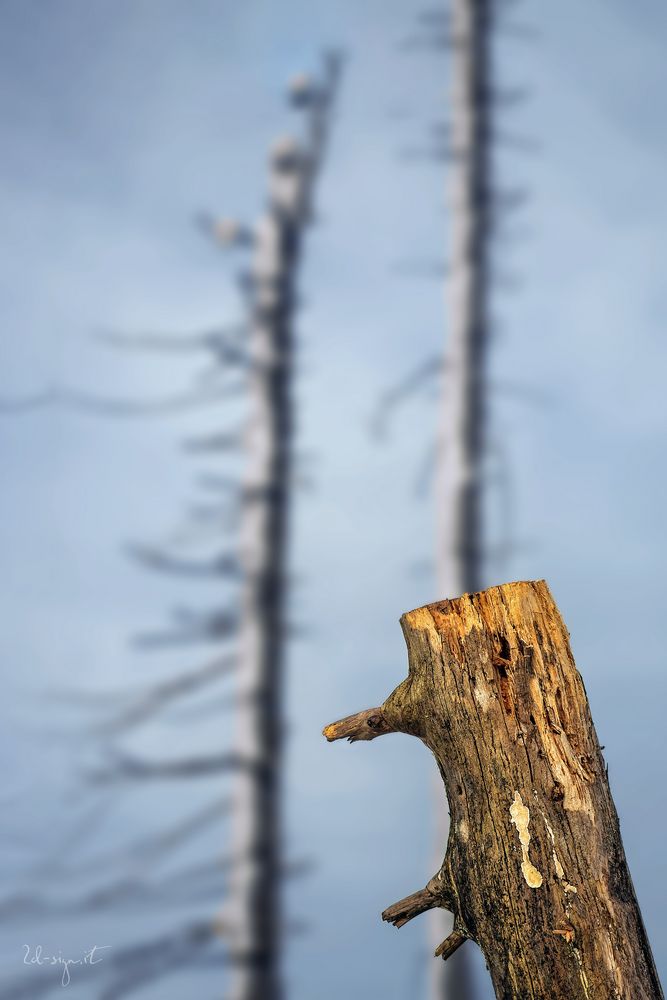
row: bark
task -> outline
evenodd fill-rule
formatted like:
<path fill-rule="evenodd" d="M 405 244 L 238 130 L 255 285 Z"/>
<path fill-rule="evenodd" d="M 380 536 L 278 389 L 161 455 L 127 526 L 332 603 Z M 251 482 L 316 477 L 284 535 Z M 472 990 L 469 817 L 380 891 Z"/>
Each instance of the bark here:
<path fill-rule="evenodd" d="M 386 910 L 382 917 L 398 926 L 432 908 L 447 908 L 454 916 L 454 930 L 436 953 L 446 958 L 468 939 L 477 942 L 485 956 L 498 1000 L 658 1000 L 663 996 L 626 861 L 606 770 L 582 681 L 571 654 L 567 632 L 547 586 L 543 581 L 512 583 L 405 613 L 401 621 L 408 649 L 409 675 L 380 707 L 335 723 L 324 731 L 329 740 L 369 733 L 402 732 L 419 737 L 434 754 L 445 786 L 452 820 L 444 863 L 425 888 Z"/>

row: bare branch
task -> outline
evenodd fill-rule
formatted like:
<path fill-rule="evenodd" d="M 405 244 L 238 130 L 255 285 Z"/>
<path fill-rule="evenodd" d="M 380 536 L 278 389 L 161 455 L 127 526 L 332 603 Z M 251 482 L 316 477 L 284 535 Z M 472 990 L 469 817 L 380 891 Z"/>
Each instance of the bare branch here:
<path fill-rule="evenodd" d="M 61 859 L 65 856 L 78 856 L 83 844 L 103 825 L 114 803 L 114 797 L 105 792 L 99 794 L 93 802 L 82 810 L 82 814 L 78 816 L 63 835 L 52 838 L 53 842 L 52 848 L 34 864 L 30 867 L 25 877 L 28 882 L 35 881 L 41 884 L 46 877 L 50 877 L 61 863 Z"/>
<path fill-rule="evenodd" d="M 194 350 L 206 350 L 211 351 L 223 360 L 232 363 L 245 363 L 247 359 L 241 336 L 248 331 L 244 323 L 229 328 L 217 329 L 189 335 L 181 335 L 152 333 L 126 334 L 113 331 L 101 331 L 96 334 L 97 339 L 110 347 L 143 351 L 156 351 L 170 353 L 188 353 Z"/>
<path fill-rule="evenodd" d="M 90 772 L 89 777 L 93 782 L 104 784 L 127 780 L 131 781 L 185 779 L 206 776 L 232 771 L 260 769 L 254 762 L 235 752 L 228 752 L 215 755 L 178 759 L 171 761 L 150 761 L 119 753 L 113 753 L 113 762 L 109 767 Z"/>
<path fill-rule="evenodd" d="M 531 92 L 529 88 L 525 86 L 515 86 L 513 87 L 494 87 L 492 94 L 494 104 L 499 108 L 512 108 L 525 102 L 531 97 Z"/>
<path fill-rule="evenodd" d="M 160 937 L 154 941 L 125 949 L 123 954 L 114 959 L 113 968 L 118 971 L 118 976 L 100 996 L 100 1000 L 117 1000 L 149 982 L 157 980 L 175 969 L 212 960 L 213 956 L 206 955 L 210 946 L 220 942 L 220 930 L 211 919 L 192 923 L 174 933 Z M 221 948 L 216 961 L 223 962 L 225 955 Z"/>
<path fill-rule="evenodd" d="M 535 26 L 529 24 L 514 22 L 509 22 L 500 20 L 498 23 L 499 31 L 506 36 L 512 37 L 518 40 L 533 42 L 539 38 L 540 32 Z"/>
<path fill-rule="evenodd" d="M 200 211 L 195 218 L 195 223 L 202 233 L 211 239 L 219 246 L 224 248 L 239 247 L 251 247 L 255 241 L 255 235 L 251 229 L 236 220 L 229 218 L 219 218 L 206 211 Z"/>
<path fill-rule="evenodd" d="M 392 905 L 383 911 L 382 916 L 383 920 L 393 924 L 396 928 L 400 928 L 417 916 L 439 905 L 437 898 L 425 888 L 416 892 Z"/>
<path fill-rule="evenodd" d="M 389 922 L 398 928 L 403 926 L 417 916 L 437 907 L 449 906 L 449 895 L 439 871 L 427 884 L 424 888 L 400 900 L 383 911 L 382 920 Z"/>
<path fill-rule="evenodd" d="M 242 432 L 238 431 L 227 433 L 221 433 L 205 436 L 186 439 L 183 444 L 184 451 L 193 452 L 210 452 L 231 451 L 239 448 L 242 443 Z"/>
<path fill-rule="evenodd" d="M 106 733 L 117 733 L 125 731 L 154 716 L 161 708 L 183 696 L 198 690 L 214 681 L 226 676 L 237 666 L 237 658 L 232 656 L 218 658 L 196 670 L 187 672 L 143 690 L 138 696 L 126 695 L 130 704 L 115 714 L 99 728 Z"/>
<path fill-rule="evenodd" d="M 346 739 L 351 743 L 358 741 L 370 741 L 381 735 L 397 731 L 386 717 L 382 708 L 372 708 L 344 718 L 325 727 L 323 734 L 329 742 Z"/>
<path fill-rule="evenodd" d="M 457 949 L 467 940 L 467 936 L 455 929 L 436 949 L 434 953 L 434 957 L 441 957 L 445 961 L 454 954 Z"/>
<path fill-rule="evenodd" d="M 529 405 L 541 408 L 552 408 L 555 403 L 555 397 L 549 392 L 519 381 L 504 379 L 489 382 L 489 389 L 493 392 Z"/>
<path fill-rule="evenodd" d="M 128 417 L 160 415 L 206 406 L 222 402 L 244 390 L 242 385 L 227 387 L 222 393 L 218 386 L 215 391 L 188 393 L 151 400 L 137 400 L 117 398 L 108 398 L 69 388 L 52 388 L 30 395 L 13 398 L 0 398 L 0 413 L 15 414 L 53 406 L 62 406 L 101 415 Z"/>
<path fill-rule="evenodd" d="M 176 612 L 175 616 L 182 626 L 179 630 L 144 634 L 136 637 L 135 644 L 142 648 L 151 649 L 202 642 L 209 642 L 222 639 L 229 638 L 236 634 L 238 627 L 238 615 L 236 611 L 223 610 L 200 616 L 182 610 Z"/>
<path fill-rule="evenodd" d="M 75 873 L 69 870 L 65 872 L 67 878 L 93 871 L 105 870 L 122 860 L 129 866 L 140 864 L 144 872 L 147 866 L 153 866 L 196 836 L 229 815 L 233 804 L 231 798 L 227 797 L 210 803 L 190 816 L 182 823 L 170 830 L 145 837 L 121 850 L 98 855 L 88 860 L 77 860 Z"/>
<path fill-rule="evenodd" d="M 172 712 L 168 721 L 178 723 L 189 720 L 220 716 L 224 712 L 236 709 L 253 701 L 257 697 L 250 693 L 242 694 L 234 692 L 215 698 L 208 697 L 202 704 L 184 707 L 176 712 Z"/>
<path fill-rule="evenodd" d="M 219 880 L 231 866 L 232 861 L 221 861 L 216 863 L 208 862 L 204 865 L 191 866 L 169 878 L 147 880 L 140 875 L 123 877 L 89 891 L 78 898 L 63 898 L 62 894 L 55 899 L 35 893 L 31 894 L 22 893 L 11 896 L 0 905 L 0 920 L 16 922 L 37 917 L 57 916 L 61 917 L 106 912 L 113 908 L 125 906 L 135 910 L 139 908 L 192 903 L 219 896 L 224 888 L 224 883 Z M 74 877 L 78 873 L 69 871 L 69 878 Z"/>
<path fill-rule="evenodd" d="M 387 418 L 401 403 L 412 396 L 426 384 L 441 376 L 444 369 L 444 362 L 441 356 L 437 355 L 430 358 L 423 362 L 399 382 L 388 390 L 381 396 L 371 423 L 376 436 L 381 436 L 386 432 Z"/>
<path fill-rule="evenodd" d="M 178 575 L 212 577 L 218 576 L 229 577 L 236 577 L 241 573 L 237 555 L 224 553 L 214 559 L 206 561 L 181 559 L 154 547 L 137 544 L 133 544 L 127 547 L 130 554 L 148 568 L 162 572 L 173 573 Z"/>
<path fill-rule="evenodd" d="M 529 154 L 536 154 L 541 152 L 542 147 L 540 142 L 532 137 L 505 130 L 494 129 L 493 140 L 499 145 L 515 149 L 521 152 Z"/>
<path fill-rule="evenodd" d="M 224 475 L 205 473 L 198 477 L 198 482 L 201 487 L 205 489 L 227 492 L 238 492 L 239 488 L 239 484 L 235 478 L 228 475 Z"/>

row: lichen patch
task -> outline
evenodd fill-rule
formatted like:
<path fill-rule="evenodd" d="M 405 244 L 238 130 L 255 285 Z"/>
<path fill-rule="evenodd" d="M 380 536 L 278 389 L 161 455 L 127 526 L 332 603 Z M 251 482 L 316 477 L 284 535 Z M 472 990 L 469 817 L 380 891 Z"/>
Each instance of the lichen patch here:
<path fill-rule="evenodd" d="M 512 824 L 516 827 L 519 837 L 523 857 L 521 869 L 527 884 L 532 888 L 539 888 L 543 881 L 541 873 L 531 862 L 529 856 L 529 846 L 531 835 L 529 831 L 530 811 L 524 804 L 519 792 L 515 791 L 514 800 L 510 807 L 510 816 Z"/>
<path fill-rule="evenodd" d="M 558 879 L 562 881 L 565 877 L 564 870 L 554 847 L 553 852 L 553 858 L 555 870 L 557 875 Z"/>
<path fill-rule="evenodd" d="M 487 688 L 477 685 L 473 690 L 475 700 L 480 706 L 483 712 L 487 711 L 493 697 Z"/>

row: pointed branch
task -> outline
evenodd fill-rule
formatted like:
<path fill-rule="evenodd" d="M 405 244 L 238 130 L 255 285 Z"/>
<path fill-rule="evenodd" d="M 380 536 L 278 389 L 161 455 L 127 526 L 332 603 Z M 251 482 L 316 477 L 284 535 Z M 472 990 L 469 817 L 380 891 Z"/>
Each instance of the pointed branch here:
<path fill-rule="evenodd" d="M 67 907 L 72 912 L 100 911 L 115 906 L 119 903 L 126 903 L 135 906 L 142 903 L 148 906 L 159 904 L 192 902 L 220 895 L 221 885 L 219 878 L 226 875 L 236 862 L 231 858 L 218 858 L 181 869 L 169 876 L 149 881 L 141 877 L 133 877 L 121 878 L 93 891 L 77 903 L 76 900 Z"/>
<path fill-rule="evenodd" d="M 440 957 L 445 961 L 454 954 L 457 949 L 467 940 L 466 936 L 455 929 L 436 949 L 434 953 L 435 958 Z"/>
<path fill-rule="evenodd" d="M 553 394 L 517 380 L 503 379 L 488 382 L 489 390 L 507 398 L 512 398 L 528 405 L 543 408 L 550 408 L 554 406 L 555 398 Z"/>
<path fill-rule="evenodd" d="M 136 400 L 98 396 L 75 389 L 63 388 L 51 388 L 35 394 L 22 397 L 10 398 L 4 397 L 0 398 L 0 413 L 13 414 L 54 406 L 62 406 L 101 415 L 128 417 L 160 415 L 218 403 L 242 390 L 243 386 L 231 386 L 224 390 L 223 396 L 218 386 L 214 391 L 189 393 L 151 400 Z"/>
<path fill-rule="evenodd" d="M 107 734 L 125 731 L 155 715 L 158 710 L 181 697 L 196 691 L 214 681 L 231 673 L 237 665 L 237 657 L 229 656 L 216 659 L 196 670 L 182 674 L 144 690 L 135 700 L 114 715 L 99 728 Z"/>
<path fill-rule="evenodd" d="M 63 898 L 62 892 L 54 899 L 38 893 L 26 894 L 15 894 L 0 902 L 0 921 L 15 923 L 29 918 L 53 916 L 70 916 L 104 912 L 123 905 L 135 910 L 141 906 L 151 908 L 159 905 L 191 903 L 220 895 L 222 887 L 220 879 L 235 863 L 230 859 L 221 859 L 201 865 L 192 865 L 166 878 L 148 880 L 142 876 L 132 875 L 118 878 L 90 890 L 77 897 Z M 79 874 L 77 870 L 66 872 L 70 880 Z"/>
<path fill-rule="evenodd" d="M 177 759 L 172 761 L 152 761 L 123 754 L 114 754 L 113 764 L 109 768 L 96 770 L 89 774 L 91 780 L 98 783 L 111 783 L 124 780 L 158 780 L 185 779 L 195 777 L 202 777 L 227 771 L 252 770 L 260 768 L 250 760 L 233 751 L 216 755 Z"/>
<path fill-rule="evenodd" d="M 242 440 L 242 436 L 240 431 L 235 432 L 212 434 L 212 435 L 190 438 L 183 442 L 183 449 L 189 452 L 232 451 L 240 447 Z"/>
<path fill-rule="evenodd" d="M 118 976 L 100 995 L 100 1000 L 119 1000 L 149 983 L 163 978 L 174 970 L 195 964 L 199 967 L 206 956 L 202 954 L 214 938 L 214 928 L 209 924 L 203 923 L 192 927 L 189 932 L 160 941 L 154 954 L 147 954 L 143 959 L 140 955 L 130 968 L 117 962 Z M 216 961 L 223 962 L 223 956 L 219 955 Z"/>
<path fill-rule="evenodd" d="M 531 137 L 506 130 L 501 130 L 495 129 L 493 137 L 495 144 L 515 149 L 521 152 L 529 154 L 535 154 L 540 152 L 542 147 L 539 141 Z"/>
<path fill-rule="evenodd" d="M 342 739 L 346 739 L 351 743 L 358 741 L 369 741 L 384 734 L 397 731 L 385 716 L 382 708 L 372 708 L 344 718 L 325 727 L 322 734 L 331 742 Z"/>
<path fill-rule="evenodd" d="M 217 658 L 194 670 L 180 674 L 168 680 L 142 688 L 136 696 L 137 701 L 158 701 L 162 703 L 181 693 L 186 693 L 215 679 L 224 676 L 236 667 L 236 657 L 230 655 Z M 45 695 L 49 701 L 60 701 L 68 703 L 75 703 L 96 708 L 106 708 L 109 702 L 113 702 L 121 712 L 127 704 L 135 699 L 134 693 L 126 690 L 82 690 L 59 687 L 46 690 Z"/>
<path fill-rule="evenodd" d="M 531 96 L 531 92 L 529 88 L 525 86 L 514 86 L 512 87 L 495 87 L 492 93 L 493 99 L 495 106 L 501 109 L 508 108 L 512 108 L 527 101 Z"/>
<path fill-rule="evenodd" d="M 525 187 L 521 188 L 517 187 L 516 188 L 503 190 L 497 190 L 493 193 L 492 204 L 491 203 L 492 216 L 496 221 L 501 220 L 508 215 L 515 212 L 526 204 L 530 198 L 530 193 Z"/>
<path fill-rule="evenodd" d="M 76 874 L 102 870 L 120 861 L 124 861 L 129 865 L 140 863 L 144 866 L 154 864 L 211 826 L 229 815 L 232 809 L 232 799 L 228 797 L 208 804 L 202 809 L 191 815 L 182 823 L 168 831 L 150 835 L 118 851 L 101 854 L 83 862 L 77 861 Z M 64 875 L 70 879 L 74 873 L 67 870 Z"/>
<path fill-rule="evenodd" d="M 97 334 L 97 338 L 109 346 L 118 348 L 176 353 L 189 352 L 193 350 L 210 350 L 222 360 L 231 363 L 245 363 L 247 359 L 246 353 L 243 349 L 240 335 L 246 332 L 245 325 L 239 325 L 228 330 L 214 330 L 187 336 L 169 335 L 153 333 L 135 334 L 125 334 L 112 331 L 103 331 Z"/>
<path fill-rule="evenodd" d="M 231 554 L 223 554 L 209 561 L 201 561 L 181 559 L 159 549 L 148 546 L 134 544 L 127 547 L 130 554 L 148 568 L 162 572 L 174 573 L 180 575 L 203 576 L 225 576 L 229 577 L 238 576 L 240 569 L 237 557 Z"/>
<path fill-rule="evenodd" d="M 372 421 L 372 426 L 375 434 L 379 437 L 385 433 L 388 417 L 400 404 L 411 397 L 427 383 L 431 383 L 442 374 L 445 364 L 441 356 L 437 355 L 425 360 L 416 368 L 411 371 L 399 382 L 386 391 L 379 399 Z"/>
<path fill-rule="evenodd" d="M 219 491 L 227 493 L 238 493 L 239 489 L 239 485 L 237 481 L 234 477 L 227 475 L 219 475 L 208 473 L 204 473 L 198 477 L 197 482 L 203 489 Z"/>
<path fill-rule="evenodd" d="M 238 616 L 236 612 L 225 610 L 201 617 L 186 613 L 181 613 L 176 616 L 184 628 L 180 630 L 171 632 L 149 633 L 137 636 L 135 640 L 136 645 L 143 648 L 163 648 L 167 646 L 180 645 L 201 642 L 208 642 L 228 638 L 234 635 L 238 626 Z"/>
<path fill-rule="evenodd" d="M 256 700 L 257 696 L 250 693 L 241 694 L 235 691 L 216 698 L 207 697 L 202 703 L 190 706 L 186 706 L 172 713 L 165 721 L 172 724 L 188 723 L 195 719 L 202 719 L 214 717 L 220 717 L 223 713 L 236 710 L 240 707 L 250 704 Z"/>
<path fill-rule="evenodd" d="M 382 920 L 391 923 L 399 929 L 417 916 L 430 910 L 443 905 L 442 882 L 437 874 L 424 888 L 400 900 L 383 911 Z"/>
<path fill-rule="evenodd" d="M 200 211 L 195 218 L 195 223 L 202 233 L 212 240 L 219 246 L 227 248 L 236 247 L 252 247 L 255 242 L 255 235 L 252 229 L 232 218 L 218 218 L 208 211 Z"/>
<path fill-rule="evenodd" d="M 101 792 L 89 806 L 83 808 L 82 812 L 69 827 L 63 835 L 53 838 L 53 846 L 34 864 L 30 866 L 25 876 L 28 882 L 35 881 L 41 884 L 57 870 L 63 857 L 73 856 L 78 857 L 84 845 L 98 830 L 106 820 L 110 811 L 114 804 L 114 797 Z"/>

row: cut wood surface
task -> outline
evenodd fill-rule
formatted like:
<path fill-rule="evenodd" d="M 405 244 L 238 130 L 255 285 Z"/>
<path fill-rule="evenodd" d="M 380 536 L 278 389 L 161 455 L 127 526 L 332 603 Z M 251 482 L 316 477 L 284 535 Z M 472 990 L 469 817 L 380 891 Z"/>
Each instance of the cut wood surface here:
<path fill-rule="evenodd" d="M 425 911 L 441 906 L 454 913 L 454 931 L 435 953 L 446 959 L 468 939 L 477 942 L 484 954 L 498 1000 L 656 1000 L 663 996 L 626 861 L 606 770 L 583 684 L 572 657 L 567 631 L 545 581 L 513 583 L 423 607 L 402 616 L 401 623 L 408 648 L 409 675 L 381 705 L 325 727 L 326 739 L 368 740 L 391 731 L 418 736 L 435 756 L 448 795 L 451 823 L 444 863 L 426 887 L 387 909 L 382 917 L 399 927 Z"/>

